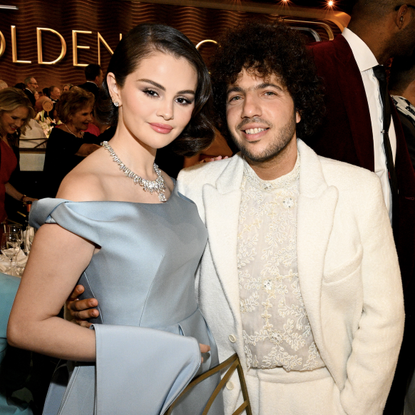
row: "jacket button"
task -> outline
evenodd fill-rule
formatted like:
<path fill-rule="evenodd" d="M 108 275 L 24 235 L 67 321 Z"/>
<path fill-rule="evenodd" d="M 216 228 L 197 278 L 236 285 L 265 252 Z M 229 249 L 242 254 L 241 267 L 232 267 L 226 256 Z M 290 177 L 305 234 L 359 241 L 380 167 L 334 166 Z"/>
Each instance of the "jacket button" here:
<path fill-rule="evenodd" d="M 234 389 L 234 385 L 233 382 L 229 381 L 228 383 L 227 381 L 226 387 L 228 390 L 232 390 Z"/>
<path fill-rule="evenodd" d="M 228 338 L 229 338 L 230 342 L 235 343 L 236 341 L 237 340 L 235 335 L 231 334 Z"/>

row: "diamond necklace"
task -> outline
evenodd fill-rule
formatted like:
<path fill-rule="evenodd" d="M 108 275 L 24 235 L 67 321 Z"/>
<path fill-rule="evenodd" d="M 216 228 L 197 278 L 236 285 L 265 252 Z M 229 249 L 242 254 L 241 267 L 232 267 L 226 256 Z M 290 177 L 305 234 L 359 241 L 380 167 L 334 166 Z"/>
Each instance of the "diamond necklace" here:
<path fill-rule="evenodd" d="M 158 195 L 159 201 L 163 202 L 167 201 L 165 194 L 165 182 L 158 167 L 155 163 L 153 164 L 154 170 L 157 176 L 157 179 L 153 181 L 147 180 L 141 177 L 132 171 L 121 161 L 107 141 L 100 143 L 110 154 L 114 162 L 118 164 L 119 168 L 123 171 L 125 175 L 133 180 L 134 184 L 138 184 L 142 187 L 144 191 L 148 191 L 151 195 L 155 191 Z"/>

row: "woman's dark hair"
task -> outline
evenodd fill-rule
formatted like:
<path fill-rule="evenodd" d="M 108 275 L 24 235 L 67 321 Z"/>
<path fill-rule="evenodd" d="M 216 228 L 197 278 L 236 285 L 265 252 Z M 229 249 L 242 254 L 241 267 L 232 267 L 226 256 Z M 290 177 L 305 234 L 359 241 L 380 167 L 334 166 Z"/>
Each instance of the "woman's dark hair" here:
<path fill-rule="evenodd" d="M 68 91 L 63 93 L 60 98 L 56 105 L 56 108 L 59 119 L 64 123 L 70 122 L 70 117 L 74 115 L 78 111 L 82 110 L 88 106 L 93 106 L 95 98 L 93 94 L 79 87 L 73 87 Z"/>
<path fill-rule="evenodd" d="M 301 116 L 301 120 L 297 125 L 297 136 L 301 138 L 312 134 L 320 123 L 324 114 L 324 101 L 323 88 L 320 80 L 317 76 L 314 63 L 299 32 L 282 23 L 269 24 L 258 22 L 252 22 L 229 32 L 220 42 L 220 45 L 210 67 L 213 85 L 215 114 L 218 128 L 231 144 L 230 136 L 226 120 L 226 107 L 228 87 L 236 81 L 239 74 L 243 69 L 265 78 L 276 75 L 289 92 L 294 102 L 295 108 Z"/>
<path fill-rule="evenodd" d="M 119 43 L 111 59 L 107 72 L 114 74 L 117 84 L 122 88 L 128 75 L 135 71 L 142 60 L 156 51 L 172 55 L 179 58 L 183 57 L 195 68 L 198 80 L 194 107 L 191 120 L 174 142 L 172 147 L 176 153 L 186 156 L 191 156 L 210 145 L 214 137 L 214 132 L 211 117 L 212 93 L 209 73 L 199 53 L 189 39 L 179 31 L 169 26 L 158 24 L 140 24 L 131 30 Z M 95 109 L 97 119 L 101 122 L 108 125 L 116 125 L 118 118 L 118 108 L 114 106 L 110 98 L 106 78 L 103 83 Z"/>

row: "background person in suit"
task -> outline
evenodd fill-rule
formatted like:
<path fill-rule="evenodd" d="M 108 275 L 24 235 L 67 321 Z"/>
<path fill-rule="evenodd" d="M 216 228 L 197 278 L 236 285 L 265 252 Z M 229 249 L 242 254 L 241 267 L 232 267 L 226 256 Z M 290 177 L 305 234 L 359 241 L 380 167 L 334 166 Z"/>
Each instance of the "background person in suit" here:
<path fill-rule="evenodd" d="M 402 124 L 403 129 L 412 163 L 415 169 L 415 53 L 409 58 L 407 57 L 395 58 L 392 64 L 389 82 L 390 91 L 395 104 L 398 110 L 399 118 Z"/>
<path fill-rule="evenodd" d="M 35 103 L 36 103 L 35 92 L 36 92 L 38 88 L 38 84 L 35 78 L 33 77 L 27 77 L 24 81 L 25 87 L 24 91 L 25 93 L 28 97 L 33 107 L 34 107 Z"/>
<path fill-rule="evenodd" d="M 94 94 L 96 100 L 98 97 L 98 92 L 104 78 L 102 69 L 101 69 L 100 65 L 96 64 L 89 64 L 85 69 L 85 74 L 86 82 L 78 86 Z"/>

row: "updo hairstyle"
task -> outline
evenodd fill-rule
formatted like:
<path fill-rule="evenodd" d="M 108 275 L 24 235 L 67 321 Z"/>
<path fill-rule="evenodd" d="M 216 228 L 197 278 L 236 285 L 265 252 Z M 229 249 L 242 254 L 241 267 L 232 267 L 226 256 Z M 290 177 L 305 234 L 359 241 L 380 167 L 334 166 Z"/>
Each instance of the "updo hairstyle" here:
<path fill-rule="evenodd" d="M 178 58 L 184 57 L 196 71 L 198 80 L 195 98 L 195 103 L 191 119 L 185 128 L 172 144 L 172 148 L 178 155 L 191 156 L 210 145 L 214 137 L 214 132 L 211 119 L 212 91 L 209 73 L 199 53 L 189 39 L 179 31 L 169 26 L 158 24 L 140 24 L 131 30 L 119 43 L 111 59 L 107 73 L 113 73 L 117 84 L 122 88 L 128 75 L 134 72 L 142 61 L 156 51 L 172 55 Z M 96 117 L 101 122 L 108 125 L 116 126 L 118 119 L 118 108 L 114 106 L 109 94 L 107 81 L 105 77 L 95 108 Z"/>

